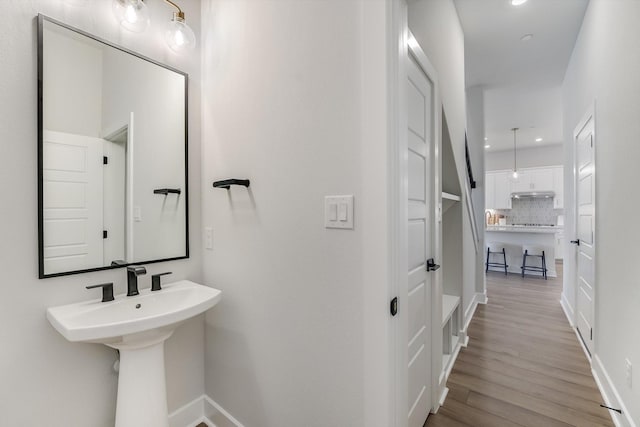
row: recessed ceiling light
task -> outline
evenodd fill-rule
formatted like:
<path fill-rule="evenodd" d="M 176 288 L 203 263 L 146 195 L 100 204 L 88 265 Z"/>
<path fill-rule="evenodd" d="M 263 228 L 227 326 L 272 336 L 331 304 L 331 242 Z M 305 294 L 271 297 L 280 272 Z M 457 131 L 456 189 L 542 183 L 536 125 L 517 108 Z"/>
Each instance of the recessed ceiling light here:
<path fill-rule="evenodd" d="M 490 148 L 490 145 L 488 144 L 484 146 L 486 150 L 487 149 Z"/>
<path fill-rule="evenodd" d="M 537 142 L 542 142 L 543 140 L 544 139 L 539 137 L 534 140 Z"/>
<path fill-rule="evenodd" d="M 526 34 L 522 36 L 520 40 L 523 42 L 527 42 L 531 40 L 533 38 L 533 34 Z"/>
<path fill-rule="evenodd" d="M 514 6 L 518 6 L 523 4 L 526 3 L 527 0 L 511 0 L 511 4 Z"/>

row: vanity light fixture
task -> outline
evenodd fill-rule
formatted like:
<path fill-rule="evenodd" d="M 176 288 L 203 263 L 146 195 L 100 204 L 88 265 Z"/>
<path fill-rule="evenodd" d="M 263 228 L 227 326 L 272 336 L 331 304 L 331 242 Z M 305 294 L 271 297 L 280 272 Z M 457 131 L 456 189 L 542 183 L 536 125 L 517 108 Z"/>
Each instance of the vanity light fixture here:
<path fill-rule="evenodd" d="M 537 142 L 542 142 L 543 140 L 543 138 L 539 137 L 534 140 Z"/>
<path fill-rule="evenodd" d="M 519 129 L 520 128 L 512 128 L 511 130 L 513 131 L 514 135 L 514 161 L 513 174 L 513 178 L 516 179 L 518 178 L 516 156 L 516 134 Z"/>
<path fill-rule="evenodd" d="M 488 144 L 487 143 L 484 147 L 485 149 L 489 149 L 491 146 Z"/>
<path fill-rule="evenodd" d="M 119 23 L 125 28 L 130 31 L 138 33 L 144 32 L 148 28 L 150 21 L 148 8 L 147 7 L 143 0 L 113 0 L 112 5 L 113 11 Z"/>
<path fill-rule="evenodd" d="M 147 6 L 144 0 L 113 0 L 112 7 L 117 20 L 125 28 L 130 31 L 140 33 L 145 31 L 148 27 L 150 23 L 150 14 Z M 175 52 L 179 53 L 186 50 L 193 49 L 196 44 L 196 38 L 192 29 L 186 24 L 184 12 L 177 4 L 170 0 L 163 0 L 176 9 L 172 18 L 167 25 L 164 35 L 167 45 Z"/>
<path fill-rule="evenodd" d="M 527 0 L 511 0 L 511 4 L 514 6 L 519 6 L 525 3 L 526 3 Z"/>
<path fill-rule="evenodd" d="M 175 52 L 179 53 L 183 51 L 195 48 L 196 42 L 196 38 L 194 32 L 186 23 L 184 13 L 177 4 L 169 0 L 164 0 L 177 9 L 169 23 L 165 32 L 165 40 L 169 47 Z"/>

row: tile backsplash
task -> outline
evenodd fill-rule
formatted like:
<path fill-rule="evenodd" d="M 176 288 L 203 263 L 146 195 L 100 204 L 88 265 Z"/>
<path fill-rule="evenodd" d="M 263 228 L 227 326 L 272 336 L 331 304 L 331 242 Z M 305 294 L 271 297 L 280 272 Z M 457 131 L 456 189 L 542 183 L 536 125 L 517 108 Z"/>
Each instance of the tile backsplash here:
<path fill-rule="evenodd" d="M 537 198 L 515 199 L 512 199 L 512 210 L 494 210 L 499 215 L 503 215 L 506 219 L 507 224 L 551 224 L 555 225 L 557 222 L 557 216 L 563 214 L 563 209 L 553 209 L 553 198 Z"/>

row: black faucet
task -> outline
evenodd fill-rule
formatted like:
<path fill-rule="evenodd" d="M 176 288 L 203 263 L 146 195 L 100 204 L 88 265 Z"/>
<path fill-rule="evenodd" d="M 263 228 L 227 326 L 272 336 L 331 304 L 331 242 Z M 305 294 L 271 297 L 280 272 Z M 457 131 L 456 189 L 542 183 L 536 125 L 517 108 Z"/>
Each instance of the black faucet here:
<path fill-rule="evenodd" d="M 134 296 L 139 294 L 137 280 L 137 276 L 146 274 L 146 269 L 142 266 L 137 266 L 133 265 L 127 267 L 127 296 Z"/>

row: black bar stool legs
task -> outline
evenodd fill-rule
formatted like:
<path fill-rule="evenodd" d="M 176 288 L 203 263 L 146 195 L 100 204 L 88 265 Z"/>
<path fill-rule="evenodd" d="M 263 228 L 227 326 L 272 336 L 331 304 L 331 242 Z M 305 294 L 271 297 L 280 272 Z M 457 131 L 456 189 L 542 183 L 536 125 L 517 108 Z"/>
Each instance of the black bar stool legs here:
<path fill-rule="evenodd" d="M 494 243 L 490 243 L 487 248 L 487 253 L 485 273 L 487 273 L 490 267 L 496 267 L 503 268 L 506 276 L 508 273 L 508 267 L 506 259 L 506 252 L 504 246 L 501 244 Z M 491 262 L 491 254 L 502 254 L 503 263 L 497 262 Z"/>
<path fill-rule="evenodd" d="M 521 274 L 524 279 L 525 271 L 540 272 L 546 281 L 547 279 L 547 272 L 545 251 L 542 248 L 533 246 L 523 246 L 523 259 L 521 269 Z M 541 266 L 527 265 L 527 257 L 539 257 L 541 260 Z"/>

